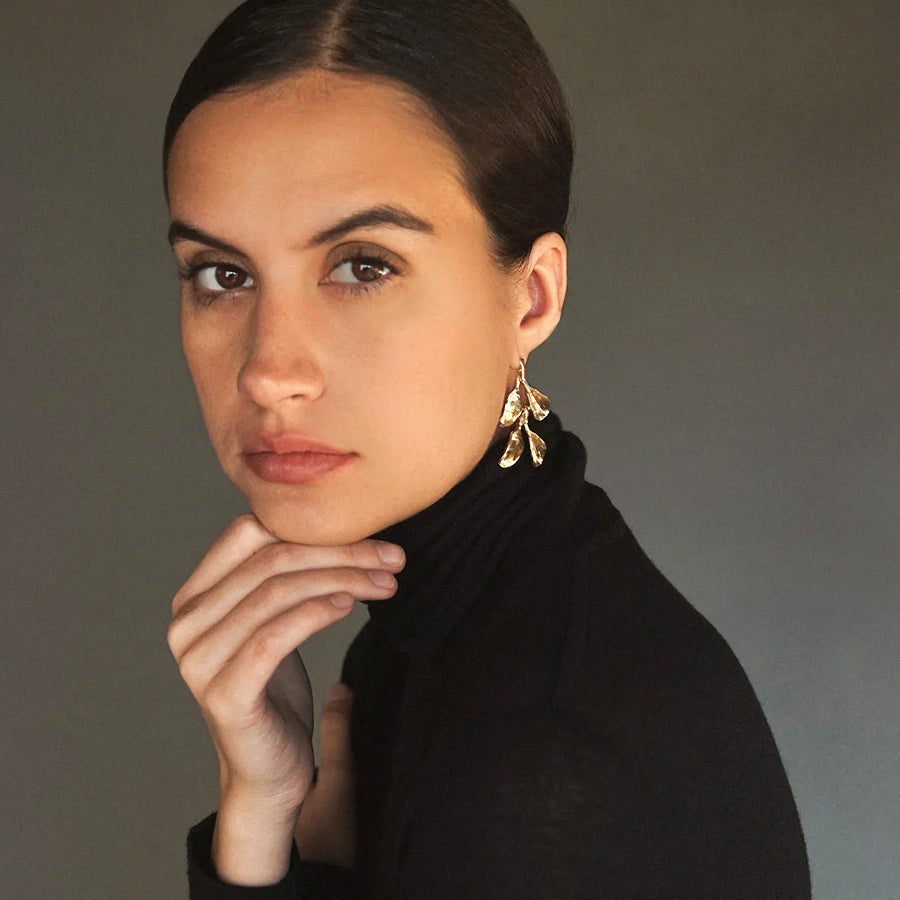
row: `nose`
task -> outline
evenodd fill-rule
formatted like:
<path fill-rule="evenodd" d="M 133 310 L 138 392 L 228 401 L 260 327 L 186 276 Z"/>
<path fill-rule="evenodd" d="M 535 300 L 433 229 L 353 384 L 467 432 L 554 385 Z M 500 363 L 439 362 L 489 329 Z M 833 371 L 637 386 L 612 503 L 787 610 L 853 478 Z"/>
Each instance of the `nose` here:
<path fill-rule="evenodd" d="M 271 408 L 285 401 L 316 400 L 323 392 L 325 387 L 321 362 L 321 325 L 312 306 L 299 298 L 267 296 L 260 292 L 255 303 L 247 339 L 244 361 L 238 375 L 238 390 L 262 408 Z"/>

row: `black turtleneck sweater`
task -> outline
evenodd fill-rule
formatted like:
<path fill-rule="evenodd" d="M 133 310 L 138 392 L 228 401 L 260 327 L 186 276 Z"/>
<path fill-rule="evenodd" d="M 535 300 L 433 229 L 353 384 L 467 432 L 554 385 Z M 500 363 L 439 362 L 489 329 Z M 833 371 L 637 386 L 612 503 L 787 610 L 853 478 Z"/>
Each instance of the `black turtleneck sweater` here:
<path fill-rule="evenodd" d="M 192 829 L 188 842 L 191 897 L 197 900 L 285 900 L 352 897 L 433 900 L 473 898 L 617 898 L 809 898 L 809 870 L 797 811 L 774 740 L 746 675 L 724 640 L 652 565 L 603 491 L 584 481 L 585 448 L 552 414 L 535 428 L 548 443 L 544 465 L 535 469 L 526 456 L 509 470 L 497 465 L 504 443 L 495 444 L 467 477 L 432 506 L 375 536 L 402 545 L 408 558 L 394 598 L 369 604 L 370 618 L 345 655 L 342 680 L 355 691 L 351 736 L 357 772 L 358 862 L 355 873 L 294 858 L 285 880 L 266 889 L 229 886 L 215 878 L 208 858 L 214 815 Z"/>

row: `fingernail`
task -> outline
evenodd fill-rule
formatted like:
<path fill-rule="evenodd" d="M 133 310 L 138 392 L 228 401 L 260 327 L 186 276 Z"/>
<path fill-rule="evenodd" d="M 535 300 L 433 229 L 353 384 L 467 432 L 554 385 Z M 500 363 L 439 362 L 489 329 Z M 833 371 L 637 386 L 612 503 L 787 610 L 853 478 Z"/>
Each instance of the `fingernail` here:
<path fill-rule="evenodd" d="M 396 583 L 395 579 L 390 573 L 379 570 L 370 570 L 368 574 L 372 582 L 379 587 L 386 588 L 393 587 Z"/>
<path fill-rule="evenodd" d="M 355 601 L 353 597 L 348 594 L 335 594 L 330 599 L 331 604 L 339 609 L 346 609 L 352 607 Z"/>
<path fill-rule="evenodd" d="M 397 545 L 385 542 L 378 542 L 377 551 L 383 562 L 390 564 L 398 564 L 404 561 L 405 555 L 402 549 Z"/>

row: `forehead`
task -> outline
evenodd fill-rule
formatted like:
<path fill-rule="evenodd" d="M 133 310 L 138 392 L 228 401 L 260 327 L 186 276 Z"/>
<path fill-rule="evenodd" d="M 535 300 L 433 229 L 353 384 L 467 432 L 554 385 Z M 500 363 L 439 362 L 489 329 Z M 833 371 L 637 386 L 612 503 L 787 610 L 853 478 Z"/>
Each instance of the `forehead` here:
<path fill-rule="evenodd" d="M 428 202 L 430 209 L 449 210 L 455 203 L 472 206 L 450 138 L 437 125 L 430 108 L 410 92 L 385 80 L 318 71 L 293 75 L 266 86 L 219 94 L 198 105 L 184 121 L 173 143 L 168 166 L 168 185 L 173 217 L 213 213 L 226 202 L 236 208 L 247 202 L 275 209 L 290 207 L 294 216 L 298 205 L 312 216 L 333 210 L 336 194 L 352 206 L 371 199 Z"/>

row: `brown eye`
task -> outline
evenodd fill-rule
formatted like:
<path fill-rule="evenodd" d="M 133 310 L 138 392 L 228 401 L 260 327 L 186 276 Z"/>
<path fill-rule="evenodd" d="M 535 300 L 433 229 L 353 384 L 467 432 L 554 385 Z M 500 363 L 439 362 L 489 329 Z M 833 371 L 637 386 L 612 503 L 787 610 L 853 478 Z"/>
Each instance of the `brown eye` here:
<path fill-rule="evenodd" d="M 382 260 L 360 256 L 349 259 L 336 266 L 333 272 L 335 281 L 345 283 L 373 282 L 385 277 L 393 272 L 393 268 Z"/>
<path fill-rule="evenodd" d="M 215 271 L 215 277 L 218 284 L 225 289 L 232 289 L 241 286 L 244 280 L 244 273 L 237 269 L 222 267 L 217 267 Z"/>
<path fill-rule="evenodd" d="M 238 267 L 222 264 L 205 266 L 196 273 L 197 282 L 202 290 L 213 293 L 235 290 L 254 285 L 250 275 Z"/>
<path fill-rule="evenodd" d="M 363 260 L 353 262 L 351 270 L 354 276 L 361 281 L 372 281 L 387 274 L 391 270 L 387 266 L 369 261 Z"/>

